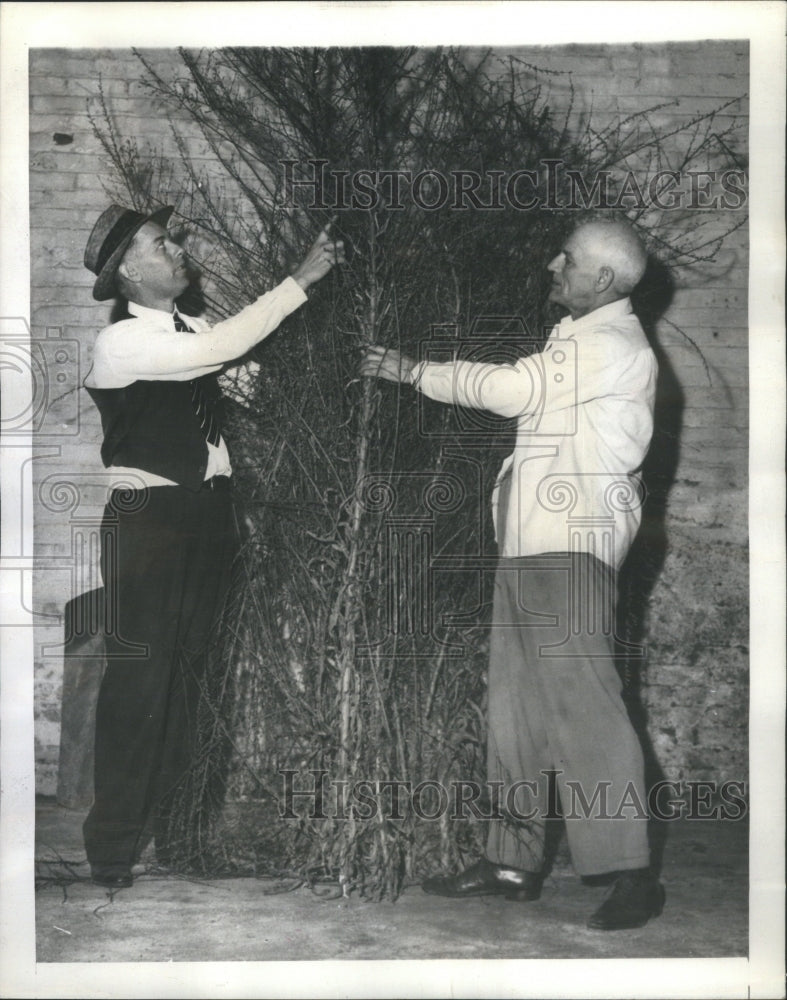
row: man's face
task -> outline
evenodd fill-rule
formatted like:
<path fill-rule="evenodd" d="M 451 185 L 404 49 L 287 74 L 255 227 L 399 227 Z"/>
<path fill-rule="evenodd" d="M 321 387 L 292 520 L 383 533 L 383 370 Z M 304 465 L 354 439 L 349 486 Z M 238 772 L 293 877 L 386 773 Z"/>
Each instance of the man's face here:
<path fill-rule="evenodd" d="M 164 299 L 174 299 L 186 289 L 189 283 L 186 267 L 186 257 L 182 248 L 169 239 L 166 230 L 155 222 L 147 222 L 141 227 L 124 259 L 128 264 L 135 282 L 140 284 L 149 297 Z"/>
<path fill-rule="evenodd" d="M 572 233 L 557 256 L 548 265 L 548 271 L 552 273 L 553 277 L 549 300 L 568 309 L 574 320 L 592 311 L 597 305 L 597 285 L 601 263 L 589 232 L 578 229 Z"/>

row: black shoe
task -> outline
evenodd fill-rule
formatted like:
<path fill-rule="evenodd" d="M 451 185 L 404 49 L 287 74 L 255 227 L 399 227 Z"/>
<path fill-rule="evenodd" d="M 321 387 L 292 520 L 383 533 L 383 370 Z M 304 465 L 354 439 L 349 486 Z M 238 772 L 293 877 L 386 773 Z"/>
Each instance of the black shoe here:
<path fill-rule="evenodd" d="M 95 868 L 91 867 L 91 878 L 94 883 L 109 889 L 119 889 L 131 887 L 133 883 L 133 879 L 130 867 L 125 865 L 117 865 L 99 868 Z"/>
<path fill-rule="evenodd" d="M 619 875 L 611 892 L 607 898 L 589 919 L 587 925 L 590 929 L 603 930 L 620 930 L 642 927 L 652 918 L 661 915 L 665 900 L 665 891 L 656 878 L 649 873 L 638 872 L 624 872 Z"/>
<path fill-rule="evenodd" d="M 423 891 L 429 894 L 458 898 L 494 895 L 502 895 L 513 901 L 531 901 L 539 898 L 542 884 L 542 876 L 538 873 L 508 868 L 494 864 L 484 858 L 477 862 L 465 871 L 453 876 L 434 876 L 425 880 L 422 885 Z"/>

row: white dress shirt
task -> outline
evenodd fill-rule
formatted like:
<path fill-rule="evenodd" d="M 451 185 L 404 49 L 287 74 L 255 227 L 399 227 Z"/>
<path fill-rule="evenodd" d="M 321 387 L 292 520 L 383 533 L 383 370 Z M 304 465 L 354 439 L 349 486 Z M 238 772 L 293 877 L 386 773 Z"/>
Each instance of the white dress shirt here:
<path fill-rule="evenodd" d="M 139 380 L 162 380 L 187 381 L 219 370 L 226 364 L 241 356 L 275 330 L 283 320 L 306 300 L 306 295 L 294 279 L 288 278 L 235 315 L 211 327 L 204 319 L 179 314 L 194 333 L 176 331 L 172 313 L 129 302 L 128 310 L 135 318 L 118 322 L 102 330 L 95 343 L 92 367 L 85 380 L 85 386 L 100 389 L 121 388 Z M 173 481 L 143 470 L 112 466 L 108 470 L 114 483 L 137 488 L 145 486 L 175 485 Z M 207 443 L 208 461 L 205 478 L 231 474 L 231 466 L 225 442 L 221 437 L 218 447 Z"/>
<path fill-rule="evenodd" d="M 657 362 L 627 297 L 604 306 L 576 320 L 567 317 L 552 331 L 543 350 L 505 366 L 467 361 L 417 364 L 410 379 L 419 391 L 436 400 L 490 411 L 518 421 L 515 451 L 503 462 L 492 497 L 493 516 L 501 557 L 510 558 L 554 552 L 589 552 L 617 569 L 623 561 L 641 521 L 642 486 L 638 472 L 652 438 Z M 498 511 L 502 485 L 509 498 Z"/>

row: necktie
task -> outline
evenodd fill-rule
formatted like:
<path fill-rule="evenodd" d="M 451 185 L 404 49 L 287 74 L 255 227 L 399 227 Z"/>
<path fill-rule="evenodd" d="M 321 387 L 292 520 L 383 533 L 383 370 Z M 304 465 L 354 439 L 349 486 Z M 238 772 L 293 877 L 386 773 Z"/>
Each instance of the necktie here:
<path fill-rule="evenodd" d="M 201 379 L 195 379 L 190 381 L 192 403 L 202 431 L 209 444 L 218 446 L 220 439 L 220 430 L 218 418 L 212 400 L 207 397 L 202 388 Z M 176 332 L 195 333 L 175 310 L 173 315 Z"/>

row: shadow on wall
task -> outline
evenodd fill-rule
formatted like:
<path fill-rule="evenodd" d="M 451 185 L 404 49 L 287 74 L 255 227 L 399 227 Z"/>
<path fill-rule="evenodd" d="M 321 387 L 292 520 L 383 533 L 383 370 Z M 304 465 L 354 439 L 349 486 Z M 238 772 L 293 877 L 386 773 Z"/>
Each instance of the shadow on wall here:
<path fill-rule="evenodd" d="M 642 671 L 647 668 L 646 617 L 649 598 L 663 567 L 667 553 L 666 516 L 669 494 L 675 480 L 679 457 L 684 404 L 684 395 L 672 366 L 656 339 L 656 325 L 672 303 L 675 285 L 669 268 L 650 256 L 645 275 L 632 295 L 632 303 L 658 361 L 659 369 L 656 391 L 653 439 L 642 470 L 645 493 L 641 528 L 620 575 L 619 633 L 626 642 L 642 646 L 642 655 L 627 656 L 624 663 L 624 697 L 634 726 L 642 744 L 645 760 L 645 781 L 648 788 L 665 777 L 647 731 L 647 714 L 641 699 Z M 660 868 L 666 834 L 666 824 L 651 820 L 651 844 L 654 867 Z"/>
<path fill-rule="evenodd" d="M 668 496 L 674 482 L 680 455 L 680 441 L 684 404 L 684 395 L 671 363 L 657 341 L 655 331 L 658 322 L 670 306 L 674 295 L 674 283 L 670 270 L 651 257 L 645 275 L 632 295 L 632 303 L 658 361 L 659 368 L 656 391 L 653 438 L 642 469 L 642 475 L 646 493 L 642 514 L 642 525 L 621 576 L 622 620 L 625 624 L 625 636 L 629 641 L 638 642 L 644 638 L 646 605 L 654 584 L 663 566 L 667 547 L 665 522 Z"/>

